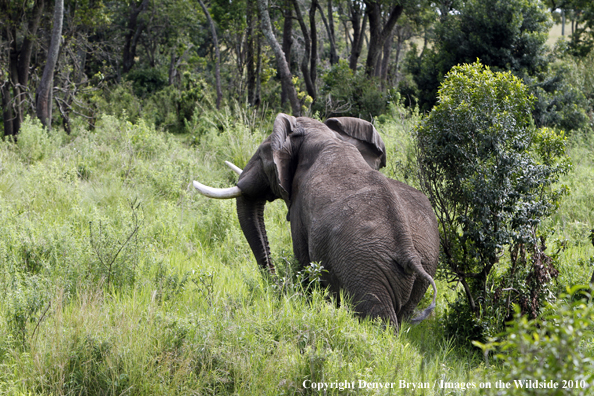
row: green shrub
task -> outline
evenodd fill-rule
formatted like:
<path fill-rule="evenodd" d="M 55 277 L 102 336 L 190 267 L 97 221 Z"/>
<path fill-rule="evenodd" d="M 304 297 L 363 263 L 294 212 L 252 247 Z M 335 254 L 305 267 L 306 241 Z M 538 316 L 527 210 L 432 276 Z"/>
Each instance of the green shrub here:
<path fill-rule="evenodd" d="M 26 276 L 16 273 L 11 280 L 12 281 L 8 286 L 5 282 L 4 293 L 2 297 L 3 314 L 10 334 L 16 342 L 17 347 L 25 347 L 29 337 L 35 331 L 36 323 L 42 320 L 43 311 L 47 306 L 49 302 L 49 282 L 47 278 L 36 276 Z"/>
<path fill-rule="evenodd" d="M 137 69 L 133 70 L 126 75 L 126 80 L 131 81 L 134 92 L 135 95 L 142 98 L 159 91 L 169 83 L 166 74 L 157 68 L 151 67 L 153 68 Z"/>
<path fill-rule="evenodd" d="M 444 265 L 448 277 L 460 282 L 469 311 L 480 321 L 487 319 L 490 323 L 488 335 L 497 332 L 511 313 L 511 302 L 519 303 L 524 313 L 536 318 L 545 299 L 549 297 L 549 284 L 558 273 L 552 258 L 546 254 L 546 235 L 542 235 L 538 228 L 542 220 L 553 213 L 566 189 L 555 185 L 561 176 L 569 171 L 569 161 L 565 154 L 565 136 L 548 128 L 536 129 L 531 116 L 532 100 L 525 85 L 510 73 L 495 73 L 478 62 L 455 67 L 448 74 L 439 91 L 439 102 L 419 127 L 417 139 L 422 185 L 436 210 L 441 232 Z M 468 335 L 462 338 L 476 336 L 476 322 L 469 321 Z M 451 311 L 452 327 L 456 327 L 456 311 Z"/>
<path fill-rule="evenodd" d="M 111 115 L 115 116 L 119 119 L 125 119 L 131 122 L 137 122 L 138 118 L 142 116 L 142 102 L 135 94 L 131 83 L 127 82 L 115 86 L 96 91 L 89 99 L 95 110 L 93 124 L 95 120 L 107 115 Z"/>
<path fill-rule="evenodd" d="M 525 77 L 526 82 L 530 87 L 530 91 L 535 97 L 532 113 L 536 126 L 540 127 L 545 126 L 561 129 L 568 132 L 581 130 L 587 127 L 590 121 L 586 112 L 589 106 L 585 94 L 577 81 L 571 81 L 572 63 L 567 61 L 553 63 L 549 66 L 548 70 L 533 78 Z"/>
<path fill-rule="evenodd" d="M 143 216 L 139 201 L 132 201 L 129 206 L 131 215 L 128 223 L 124 225 L 107 220 L 100 220 L 94 223 L 89 221 L 89 241 L 96 260 L 94 264 L 90 269 L 94 283 L 105 284 L 108 288 L 113 286 L 117 289 L 134 284 L 139 263 L 140 246 L 139 237 L 143 223 Z"/>
<path fill-rule="evenodd" d="M 523 0 L 497 0 L 491 1 L 470 0 L 451 4 L 452 9 L 451 18 L 443 16 L 434 26 L 435 42 L 420 51 L 408 51 L 405 61 L 406 67 L 414 80 L 419 94 L 417 98 L 422 110 L 427 111 L 437 104 L 437 92 L 447 73 L 455 66 L 479 60 L 497 71 L 511 71 L 518 76 L 535 75 L 547 67 L 547 60 L 546 54 L 548 49 L 546 45 L 547 35 L 551 25 L 550 14 L 542 3 Z"/>
<path fill-rule="evenodd" d="M 123 132 L 125 138 L 129 139 L 130 142 L 136 155 L 146 159 L 150 159 L 153 158 L 166 150 L 166 135 L 155 130 L 153 126 L 146 123 L 144 119 L 140 119 L 136 124 L 127 123 Z"/>
<path fill-rule="evenodd" d="M 351 116 L 371 120 L 375 117 L 385 112 L 386 107 L 389 101 L 389 97 L 382 89 L 379 80 L 368 77 L 363 71 L 354 73 L 348 66 L 348 61 L 341 60 L 328 71 L 322 76 L 323 84 L 316 102 L 312 108 L 313 112 L 318 112 L 325 118 L 336 116 Z"/>
<path fill-rule="evenodd" d="M 413 77 L 411 74 L 407 74 L 399 81 L 397 89 L 399 93 L 403 99 L 403 103 L 410 108 L 414 108 L 418 106 L 418 98 L 420 94 L 421 94 Z M 412 47 L 410 52 L 414 54 L 416 50 L 415 44 L 413 42 Z M 421 61 L 416 58 L 413 58 L 410 62 Z M 431 95 L 432 93 L 428 94 Z"/>
<path fill-rule="evenodd" d="M 204 108 L 212 108 L 212 99 L 209 93 L 208 87 L 204 80 L 195 77 L 189 73 L 183 73 L 181 87 L 173 86 L 168 86 L 151 96 L 145 101 L 144 114 L 146 119 L 154 120 L 155 126 L 166 130 L 172 133 L 189 133 L 201 135 L 201 131 L 195 125 L 200 122 L 201 114 Z"/>
<path fill-rule="evenodd" d="M 517 395 L 521 388 L 522 394 L 559 396 L 564 395 L 590 395 L 594 376 L 594 361 L 592 357 L 592 346 L 584 343 L 593 338 L 592 323 L 594 319 L 594 307 L 591 302 L 577 298 L 588 287 L 576 286 L 567 291 L 558 304 L 548 306 L 546 311 L 540 318 L 531 320 L 521 313 L 520 307 L 516 306 L 514 318 L 500 336 L 500 341 L 491 341 L 485 344 L 474 343 L 484 350 L 486 357 L 491 352 L 495 352 L 496 359 L 502 363 L 501 380 L 511 384 L 510 388 L 500 390 L 497 395 Z M 528 381 L 538 382 L 541 386 L 527 388 L 525 382 L 520 387 L 521 381 Z M 556 384 L 557 388 L 545 388 L 541 384 Z"/>
<path fill-rule="evenodd" d="M 22 159 L 28 163 L 39 161 L 49 155 L 59 147 L 61 140 L 58 133 L 45 130 L 38 119 L 27 117 L 21 127 L 16 144 Z"/>

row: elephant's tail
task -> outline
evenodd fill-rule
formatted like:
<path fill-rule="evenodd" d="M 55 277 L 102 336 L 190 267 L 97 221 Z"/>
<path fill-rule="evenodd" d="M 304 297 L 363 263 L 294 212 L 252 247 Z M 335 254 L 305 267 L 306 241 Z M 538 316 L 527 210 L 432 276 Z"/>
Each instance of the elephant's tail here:
<path fill-rule="evenodd" d="M 435 283 L 433 279 L 425 270 L 421 264 L 419 260 L 414 260 L 412 264 L 413 269 L 417 274 L 430 283 L 433 288 L 434 293 L 432 303 L 416 317 L 409 321 L 414 324 L 419 323 L 428 317 L 432 313 L 436 306 L 436 301 L 437 289 Z"/>

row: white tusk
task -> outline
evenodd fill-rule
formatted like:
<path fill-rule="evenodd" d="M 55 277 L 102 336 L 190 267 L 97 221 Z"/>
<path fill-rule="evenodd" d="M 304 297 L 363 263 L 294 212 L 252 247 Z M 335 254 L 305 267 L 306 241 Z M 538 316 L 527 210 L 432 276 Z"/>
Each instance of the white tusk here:
<path fill-rule="evenodd" d="M 228 166 L 235 172 L 239 175 L 243 174 L 242 173 L 242 169 L 238 167 L 232 163 L 228 161 L 225 161 L 225 164 Z"/>
<path fill-rule="evenodd" d="M 211 198 L 224 199 L 236 198 L 242 195 L 241 190 L 236 186 L 228 188 L 215 188 L 204 185 L 196 181 L 192 181 L 194 186 L 201 194 Z"/>

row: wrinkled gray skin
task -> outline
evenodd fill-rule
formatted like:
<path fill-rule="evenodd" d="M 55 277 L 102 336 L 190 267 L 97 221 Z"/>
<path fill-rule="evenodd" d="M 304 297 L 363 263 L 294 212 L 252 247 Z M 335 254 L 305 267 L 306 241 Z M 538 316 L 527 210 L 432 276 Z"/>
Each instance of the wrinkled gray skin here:
<path fill-rule="evenodd" d="M 376 170 L 386 163 L 384 144 L 372 125 L 365 121 L 348 117 L 330 119 L 324 124 L 312 119 L 279 114 L 276 119 L 273 132 L 260 146 L 243 171 L 237 184 L 242 194 L 237 200 L 237 212 L 242 229 L 260 266 L 273 270 L 263 217 L 265 203 L 282 197 L 289 209 L 294 254 L 301 265 L 319 261 L 328 271 L 321 280 L 335 293 L 342 288 L 351 296 L 357 312 L 362 316 L 379 317 L 389 321 L 398 329 L 400 322 L 412 313 L 430 284 L 435 287 L 432 277 L 436 270 L 439 252 L 439 237 L 436 219 L 428 200 L 421 192 L 403 183 L 388 178 Z M 435 294 L 433 302 L 415 321 L 420 321 L 429 315 L 435 306 Z"/>

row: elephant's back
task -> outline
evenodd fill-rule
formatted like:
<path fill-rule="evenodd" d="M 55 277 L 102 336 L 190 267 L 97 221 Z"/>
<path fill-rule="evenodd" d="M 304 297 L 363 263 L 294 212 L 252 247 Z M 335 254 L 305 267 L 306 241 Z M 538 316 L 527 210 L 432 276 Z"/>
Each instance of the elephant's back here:
<path fill-rule="evenodd" d="M 395 204 L 389 190 L 384 186 L 372 183 L 353 189 L 343 187 L 346 192 L 327 199 L 327 203 L 312 208 L 311 231 L 309 240 L 312 260 L 368 260 L 378 253 L 394 249 L 395 241 L 393 226 L 397 221 L 389 211 Z M 380 261 L 385 257 L 381 254 Z"/>

